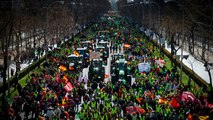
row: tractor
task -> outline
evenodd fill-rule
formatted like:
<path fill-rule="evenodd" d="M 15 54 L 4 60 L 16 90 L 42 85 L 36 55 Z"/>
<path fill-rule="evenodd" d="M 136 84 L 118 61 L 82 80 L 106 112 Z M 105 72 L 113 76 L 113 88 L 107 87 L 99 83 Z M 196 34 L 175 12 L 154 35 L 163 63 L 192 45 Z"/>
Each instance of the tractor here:
<path fill-rule="evenodd" d="M 105 51 L 105 47 L 101 45 L 97 45 L 96 48 L 96 52 L 100 52 L 100 57 L 103 59 L 104 65 L 107 65 L 107 61 L 108 55 L 106 54 L 108 54 L 106 50 Z"/>
<path fill-rule="evenodd" d="M 92 59 L 90 63 L 89 72 L 89 80 L 95 81 L 99 82 L 104 80 L 105 76 L 105 68 L 104 68 L 102 59 Z"/>
<path fill-rule="evenodd" d="M 117 81 L 121 81 L 125 83 L 126 82 L 131 83 L 131 76 L 129 74 L 129 70 L 127 66 L 127 62 L 121 55 L 121 58 L 117 59 L 114 64 L 111 64 L 111 73 L 114 74 L 114 77 L 112 77 L 112 83 L 115 83 Z"/>
<path fill-rule="evenodd" d="M 89 53 L 86 47 L 83 48 L 77 48 L 78 54 L 79 52 L 79 56 L 80 60 L 79 58 L 79 63 L 81 63 L 85 69 L 86 66 L 87 68 L 90 63 L 89 60 Z"/>
<path fill-rule="evenodd" d="M 103 41 L 100 41 L 96 44 L 104 47 L 104 51 L 108 52 L 107 53 L 107 59 L 109 56 L 109 46 L 108 48 L 109 42 L 105 41 L 101 40 Z"/>
<path fill-rule="evenodd" d="M 68 56 L 69 68 L 69 70 L 73 71 L 79 68 L 80 63 L 79 62 L 79 56 L 75 55 L 76 54 L 72 54 Z"/>

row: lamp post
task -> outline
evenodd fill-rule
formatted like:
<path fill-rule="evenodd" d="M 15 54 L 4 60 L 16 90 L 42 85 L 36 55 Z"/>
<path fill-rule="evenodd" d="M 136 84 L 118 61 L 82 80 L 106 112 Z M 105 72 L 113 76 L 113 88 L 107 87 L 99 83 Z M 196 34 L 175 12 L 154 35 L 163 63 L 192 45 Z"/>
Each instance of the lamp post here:
<path fill-rule="evenodd" d="M 47 33 L 48 29 L 48 25 L 49 27 L 48 22 L 49 22 L 48 18 L 49 16 L 48 15 L 49 9 L 52 5 L 56 3 L 60 3 L 62 6 L 64 3 L 64 1 L 55 1 L 53 2 L 48 5 L 47 4 L 46 11 L 46 19 L 45 23 L 46 21 L 45 25 L 46 23 L 45 30 L 44 42 L 45 48 L 45 56 L 47 60 L 48 45 L 47 47 L 47 35 L 48 31 Z"/>
<path fill-rule="evenodd" d="M 182 66 L 183 62 L 183 48 L 185 36 L 184 31 L 184 8 L 182 11 L 182 30 L 183 34 L 182 32 L 183 36 L 181 44 L 181 60 L 180 68 L 181 70 L 180 79 L 182 82 L 182 71 L 183 67 L 182 69 L 183 65 Z M 183 5 L 179 3 L 181 2 L 174 0 L 164 0 L 165 3 L 171 2 L 175 2 L 181 6 Z"/>

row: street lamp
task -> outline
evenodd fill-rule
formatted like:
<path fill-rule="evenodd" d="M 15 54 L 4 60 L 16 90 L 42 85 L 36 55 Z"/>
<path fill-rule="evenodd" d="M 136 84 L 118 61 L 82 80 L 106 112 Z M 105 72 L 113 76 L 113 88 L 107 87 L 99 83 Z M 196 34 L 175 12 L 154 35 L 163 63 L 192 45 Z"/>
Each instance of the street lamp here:
<path fill-rule="evenodd" d="M 183 48 L 185 36 L 184 33 L 184 8 L 182 11 L 182 30 L 183 34 L 182 32 L 183 36 L 181 44 L 181 60 L 180 68 L 181 70 L 180 79 L 182 82 L 182 71 L 183 67 L 182 69 L 183 65 L 182 66 L 183 62 Z M 165 3 L 171 2 L 175 2 L 179 5 L 181 6 L 183 5 L 179 3 L 181 2 L 174 0 L 164 0 Z"/>
<path fill-rule="evenodd" d="M 44 37 L 45 51 L 45 56 L 47 60 L 47 53 L 48 49 L 47 42 L 47 35 L 48 31 L 47 33 L 48 29 L 48 22 L 49 20 L 48 19 L 49 15 L 48 17 L 49 7 L 50 9 L 52 5 L 56 3 L 60 3 L 62 6 L 64 3 L 64 1 L 55 1 L 53 2 L 48 5 L 47 4 L 46 11 L 46 21 L 45 25 L 46 23 L 45 30 L 45 37 L 44 35 L 45 39 Z"/>

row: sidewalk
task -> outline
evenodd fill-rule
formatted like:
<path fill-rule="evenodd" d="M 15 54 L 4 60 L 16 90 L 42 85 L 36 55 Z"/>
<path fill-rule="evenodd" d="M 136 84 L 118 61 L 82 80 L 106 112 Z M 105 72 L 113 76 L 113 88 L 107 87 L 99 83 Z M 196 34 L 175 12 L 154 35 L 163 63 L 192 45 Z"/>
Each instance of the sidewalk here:
<path fill-rule="evenodd" d="M 210 83 L 210 81 L 208 73 L 205 69 L 204 64 L 201 62 L 197 60 L 188 52 L 184 50 L 183 51 L 183 55 L 189 55 L 189 57 L 187 59 L 183 58 L 183 61 L 182 61 L 184 65 L 185 65 L 191 69 L 193 71 L 199 76 L 204 79 L 207 83 Z M 168 45 L 166 41 L 165 43 L 165 49 L 171 53 L 171 49 Z M 182 56 L 181 55 L 181 49 L 178 50 L 176 55 Z M 158 41 L 159 44 L 159 42 L 158 37 L 153 37 L 154 40 Z M 211 76 L 213 76 L 213 70 L 211 70 Z M 174 47 L 177 49 L 178 47 L 179 46 Z M 181 62 L 181 57 L 179 59 Z M 213 86 L 213 83 L 212 84 Z"/>

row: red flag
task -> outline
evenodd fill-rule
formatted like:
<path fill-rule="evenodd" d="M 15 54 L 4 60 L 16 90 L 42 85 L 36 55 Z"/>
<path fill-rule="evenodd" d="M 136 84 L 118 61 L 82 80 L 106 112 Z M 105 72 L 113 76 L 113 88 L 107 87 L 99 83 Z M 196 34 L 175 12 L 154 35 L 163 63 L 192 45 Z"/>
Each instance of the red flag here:
<path fill-rule="evenodd" d="M 69 70 L 72 71 L 74 70 L 74 67 L 70 66 L 69 65 Z"/>
<path fill-rule="evenodd" d="M 188 119 L 189 120 L 193 120 L 193 118 L 190 112 L 187 117 Z"/>
<path fill-rule="evenodd" d="M 173 107 L 178 107 L 176 108 L 180 107 L 180 105 L 176 99 L 174 98 L 173 97 L 170 103 L 170 106 Z"/>
<path fill-rule="evenodd" d="M 143 109 L 139 107 L 135 106 L 134 107 L 135 109 L 138 113 L 143 114 L 147 112 Z"/>
<path fill-rule="evenodd" d="M 73 88 L 71 83 L 69 82 L 64 86 L 66 87 L 64 87 L 67 92 L 73 91 L 72 90 Z"/>
<path fill-rule="evenodd" d="M 56 80 L 59 84 L 60 82 L 60 74 L 57 74 L 56 76 Z"/>

